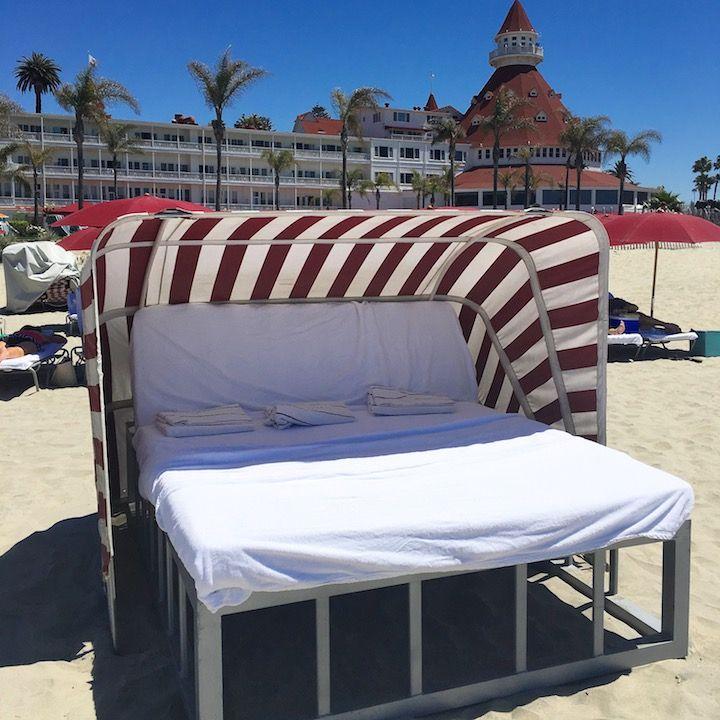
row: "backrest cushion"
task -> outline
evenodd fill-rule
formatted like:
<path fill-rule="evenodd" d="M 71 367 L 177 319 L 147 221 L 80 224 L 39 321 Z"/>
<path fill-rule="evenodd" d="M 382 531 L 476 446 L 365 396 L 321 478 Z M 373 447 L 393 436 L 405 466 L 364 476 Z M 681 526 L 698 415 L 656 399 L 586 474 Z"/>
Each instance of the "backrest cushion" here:
<path fill-rule="evenodd" d="M 260 409 L 277 402 L 334 400 L 364 404 L 369 386 L 376 384 L 445 395 L 457 400 L 477 400 L 477 385 L 472 361 L 452 305 L 444 301 L 392 302 L 377 301 L 239 305 L 195 304 L 155 306 L 139 310 L 134 317 L 131 340 L 131 354 L 136 423 L 141 426 L 152 422 L 157 411 L 193 409 L 237 402 L 249 409 Z"/>

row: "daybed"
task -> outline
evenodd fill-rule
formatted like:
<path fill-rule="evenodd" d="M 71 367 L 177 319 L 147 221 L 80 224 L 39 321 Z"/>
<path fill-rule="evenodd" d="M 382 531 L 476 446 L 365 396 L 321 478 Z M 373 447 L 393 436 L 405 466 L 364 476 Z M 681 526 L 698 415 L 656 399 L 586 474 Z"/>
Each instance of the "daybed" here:
<path fill-rule="evenodd" d="M 42 348 L 39 353 L 30 354 L 19 358 L 3 360 L 0 364 L 0 372 L 5 373 L 21 373 L 28 372 L 32 377 L 36 392 L 40 390 L 38 370 L 45 365 L 55 365 L 62 360 L 69 358 L 68 354 L 63 348 L 63 343 L 52 343 Z"/>
<path fill-rule="evenodd" d="M 687 653 L 691 491 L 685 482 L 603 447 L 607 318 L 607 237 L 598 222 L 583 214 L 433 213 L 380 212 L 363 214 L 293 213 L 124 218 L 103 231 L 83 272 L 84 342 L 92 414 L 105 577 L 114 639 L 119 642 L 118 604 L 133 601 L 117 582 L 117 546 L 108 528 L 136 527 L 146 550 L 191 707 L 197 718 L 374 718 L 427 713 L 525 689 L 623 669 Z M 606 561 L 627 544 L 663 542 L 662 617 L 656 621 L 605 592 Z M 208 407 L 238 401 L 258 420 L 257 429 L 247 433 L 179 439 L 162 436 L 153 423 L 157 411 Z M 261 408 L 276 401 L 345 400 L 356 415 L 355 423 L 277 431 L 260 424 Z M 373 417 L 363 407 L 371 383 L 438 393 L 456 400 L 455 413 L 417 417 Z M 592 601 L 591 622 L 547 593 L 539 576 L 560 578 Z M 590 586 L 554 560 L 577 554 L 593 560 Z M 637 634 L 631 640 L 606 628 L 610 615 Z"/>

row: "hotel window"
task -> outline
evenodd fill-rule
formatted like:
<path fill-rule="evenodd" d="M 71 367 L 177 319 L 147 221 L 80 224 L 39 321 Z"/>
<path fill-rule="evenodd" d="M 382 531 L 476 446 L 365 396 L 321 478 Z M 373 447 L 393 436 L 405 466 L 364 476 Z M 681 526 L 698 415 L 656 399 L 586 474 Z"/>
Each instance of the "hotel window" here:
<path fill-rule="evenodd" d="M 547 157 L 547 148 L 543 147 L 542 150 L 542 157 Z"/>
<path fill-rule="evenodd" d="M 332 152 L 337 152 L 341 151 L 341 147 L 337 145 L 331 144 L 324 144 L 321 146 L 323 151 Z"/>
<path fill-rule="evenodd" d="M 379 123 L 381 120 L 381 113 L 379 112 L 375 112 L 373 115 L 373 123 Z"/>
<path fill-rule="evenodd" d="M 64 167 L 68 167 L 69 165 L 69 160 L 66 158 L 58 158 L 55 163 L 55 165 Z"/>
<path fill-rule="evenodd" d="M 465 162 L 466 160 L 466 151 L 458 150 L 455 153 L 455 159 L 456 161 Z"/>
<path fill-rule="evenodd" d="M 403 184 L 412 184 L 413 173 L 400 173 L 400 183 Z"/>
<path fill-rule="evenodd" d="M 180 164 L 180 172 L 190 172 L 190 166 L 187 164 Z"/>
<path fill-rule="evenodd" d="M 245 141 L 239 138 L 230 138 L 228 143 L 232 146 L 241 146 L 245 144 Z"/>
<path fill-rule="evenodd" d="M 490 159 L 491 157 L 491 151 L 489 148 L 485 150 L 485 159 Z"/>
<path fill-rule="evenodd" d="M 389 158 L 393 157 L 393 148 L 388 146 L 374 146 L 374 156 L 382 158 Z"/>
<path fill-rule="evenodd" d="M 420 153 L 419 148 L 405 147 L 400 147 L 400 157 L 404 159 L 416 160 L 420 158 Z"/>
<path fill-rule="evenodd" d="M 500 158 L 504 158 L 505 156 L 505 150 L 504 148 L 500 148 L 499 152 L 499 156 Z"/>
<path fill-rule="evenodd" d="M 393 114 L 393 120 L 396 122 L 410 122 L 410 114 L 407 112 L 401 112 L 395 111 Z"/>
<path fill-rule="evenodd" d="M 433 124 L 438 122 L 440 118 L 440 116 L 436 115 L 427 115 L 426 119 L 428 124 Z"/>
<path fill-rule="evenodd" d="M 271 146 L 271 142 L 267 140 L 252 140 L 252 146 L 255 147 L 261 147 L 270 148 Z"/>
<path fill-rule="evenodd" d="M 547 116 L 544 112 L 540 112 L 535 116 L 535 120 L 539 122 L 546 122 L 547 120 Z"/>
<path fill-rule="evenodd" d="M 437 161 L 444 161 L 446 157 L 446 150 L 431 148 L 429 152 L 430 152 L 430 159 Z"/>

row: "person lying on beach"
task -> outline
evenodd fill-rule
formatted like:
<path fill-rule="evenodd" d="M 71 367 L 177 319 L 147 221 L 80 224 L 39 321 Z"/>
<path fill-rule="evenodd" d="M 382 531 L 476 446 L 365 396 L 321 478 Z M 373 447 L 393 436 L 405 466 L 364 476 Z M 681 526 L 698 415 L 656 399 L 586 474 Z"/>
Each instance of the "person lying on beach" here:
<path fill-rule="evenodd" d="M 0 362 L 9 359 L 14 359 L 37 353 L 45 346 L 51 344 L 65 344 L 66 340 L 63 336 L 55 334 L 45 335 L 40 328 L 28 325 L 21 328 L 21 329 L 9 335 L 2 341 L 0 341 Z"/>
<path fill-rule="evenodd" d="M 614 327 L 610 327 L 608 330 L 608 335 L 619 335 L 624 333 L 626 328 L 624 322 L 621 320 L 618 325 Z"/>
<path fill-rule="evenodd" d="M 669 335 L 683 332 L 677 324 L 660 320 L 651 316 L 645 314 L 638 311 L 638 306 L 621 298 L 610 295 L 609 300 L 609 309 L 610 315 L 626 314 L 628 313 L 638 315 L 640 329 L 652 329 L 661 330 Z"/>

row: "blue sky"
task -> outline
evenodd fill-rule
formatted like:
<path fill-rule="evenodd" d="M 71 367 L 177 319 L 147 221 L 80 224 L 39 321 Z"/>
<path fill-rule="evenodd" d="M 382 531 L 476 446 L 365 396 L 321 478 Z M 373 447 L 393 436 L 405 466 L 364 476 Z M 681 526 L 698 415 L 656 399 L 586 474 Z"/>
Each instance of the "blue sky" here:
<path fill-rule="evenodd" d="M 338 85 L 347 91 L 364 84 L 386 88 L 399 106 L 411 106 L 425 102 L 433 72 L 435 93 L 440 104 L 451 103 L 463 111 L 491 73 L 486 56 L 512 0 L 460 0 L 450 4 L 427 0 L 398 3 L 367 0 L 363 3 L 270 1 L 199 3 L 194 0 L 116 2 L 65 0 L 61 2 L 9 3 L 3 9 L 3 41 L 0 45 L 0 89 L 32 108 L 32 97 L 17 94 L 10 71 L 20 56 L 38 50 L 54 57 L 68 79 L 85 64 L 88 50 L 98 59 L 100 73 L 124 83 L 141 102 L 141 119 L 169 120 L 174 112 L 193 114 L 204 123 L 210 116 L 185 68 L 189 59 L 212 61 L 231 43 L 234 55 L 269 71 L 271 75 L 249 90 L 227 114 L 230 122 L 243 112 L 269 115 L 278 129 L 290 129 L 295 115 L 317 103 L 329 105 L 329 91 Z M 720 98 L 716 81 L 720 64 L 711 28 L 720 27 L 720 0 L 697 0 L 681 3 L 664 0 L 605 0 L 601 2 L 529 0 L 523 3 L 545 46 L 545 61 L 539 68 L 573 113 L 582 115 L 607 114 L 616 126 L 629 132 L 654 127 L 665 136 L 648 166 L 636 159 L 631 164 L 638 179 L 647 184 L 662 184 L 688 198 L 692 179 L 690 165 L 700 155 L 720 155 Z M 51 98 L 46 100 L 47 111 L 58 110 Z"/>

